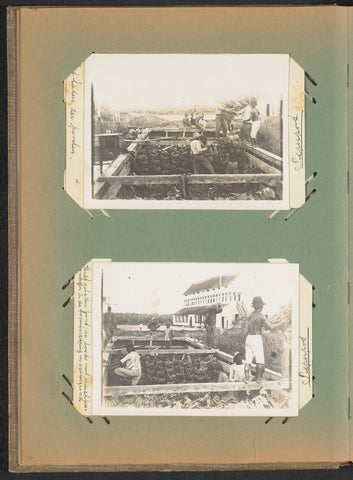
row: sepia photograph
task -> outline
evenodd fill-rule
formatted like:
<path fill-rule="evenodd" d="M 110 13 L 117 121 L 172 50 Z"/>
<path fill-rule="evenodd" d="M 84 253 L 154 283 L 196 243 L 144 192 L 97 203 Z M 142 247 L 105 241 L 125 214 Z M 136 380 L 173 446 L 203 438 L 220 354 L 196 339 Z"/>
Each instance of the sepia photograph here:
<path fill-rule="evenodd" d="M 246 415 L 292 416 L 298 414 L 298 290 L 299 274 L 298 265 L 189 263 L 113 263 L 100 266 L 100 273 L 95 279 L 96 304 L 93 308 L 94 337 L 93 360 L 94 368 L 93 393 L 93 409 L 98 414 L 211 415 Z"/>
<path fill-rule="evenodd" d="M 129 208 L 185 208 L 280 208 L 288 202 L 288 93 L 289 55 L 181 54 L 118 54 L 114 55 L 93 55 L 86 60 L 85 69 L 86 95 L 85 128 L 86 155 L 85 170 L 90 181 L 90 198 L 95 206 L 118 205 Z"/>

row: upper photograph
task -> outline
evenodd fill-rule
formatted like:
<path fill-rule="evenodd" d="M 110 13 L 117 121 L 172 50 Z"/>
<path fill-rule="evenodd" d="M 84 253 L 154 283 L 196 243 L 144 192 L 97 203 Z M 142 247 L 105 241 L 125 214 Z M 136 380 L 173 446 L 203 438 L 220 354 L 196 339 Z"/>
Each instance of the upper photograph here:
<path fill-rule="evenodd" d="M 65 190 L 84 208 L 110 208 L 273 209 L 288 209 L 303 201 L 305 175 L 304 156 L 304 72 L 288 55 L 128 54 L 101 55 L 93 54 L 65 81 L 65 97 L 67 112 L 67 162 L 65 174 Z"/>

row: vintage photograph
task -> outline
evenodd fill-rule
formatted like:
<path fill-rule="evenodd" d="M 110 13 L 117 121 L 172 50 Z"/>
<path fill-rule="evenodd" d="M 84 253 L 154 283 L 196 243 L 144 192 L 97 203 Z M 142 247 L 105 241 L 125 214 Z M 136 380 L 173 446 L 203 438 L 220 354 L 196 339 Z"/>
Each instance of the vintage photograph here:
<path fill-rule="evenodd" d="M 280 208 L 288 199 L 288 93 L 289 55 L 232 55 L 160 54 L 136 55 L 92 55 L 86 62 L 86 97 L 91 107 L 86 114 L 88 134 L 91 138 L 85 165 L 91 179 L 91 199 L 131 204 L 157 205 L 182 207 L 188 204 L 204 206 L 220 204 L 244 208 Z"/>
<path fill-rule="evenodd" d="M 100 266 L 101 273 L 96 280 L 95 290 L 100 293 L 100 305 L 96 304 L 93 320 L 98 337 L 93 340 L 94 348 L 93 357 L 95 373 L 93 392 L 95 408 L 106 414 L 149 413 L 153 414 L 280 415 L 298 415 L 298 290 L 299 274 L 298 265 L 186 263 L 113 263 Z"/>

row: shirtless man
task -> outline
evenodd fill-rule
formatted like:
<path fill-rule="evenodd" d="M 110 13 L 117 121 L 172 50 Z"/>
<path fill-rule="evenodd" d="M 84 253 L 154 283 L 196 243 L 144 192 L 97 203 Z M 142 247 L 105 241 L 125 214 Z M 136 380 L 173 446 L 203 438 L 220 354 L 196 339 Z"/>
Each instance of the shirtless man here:
<path fill-rule="evenodd" d="M 250 314 L 249 318 L 248 331 L 245 346 L 246 355 L 245 362 L 245 381 L 250 381 L 251 363 L 255 357 L 256 369 L 256 375 L 255 377 L 257 382 L 261 382 L 264 372 L 265 366 L 262 333 L 263 326 L 267 326 L 271 330 L 274 328 L 267 320 L 265 316 L 261 312 L 265 304 L 261 297 L 254 297 L 252 304 L 254 311 Z"/>
<path fill-rule="evenodd" d="M 216 320 L 216 315 L 220 313 L 223 309 L 223 306 L 220 304 L 211 305 L 206 314 L 205 323 L 205 324 L 207 335 L 207 344 L 208 348 L 214 348 L 215 344 L 215 340 Z"/>

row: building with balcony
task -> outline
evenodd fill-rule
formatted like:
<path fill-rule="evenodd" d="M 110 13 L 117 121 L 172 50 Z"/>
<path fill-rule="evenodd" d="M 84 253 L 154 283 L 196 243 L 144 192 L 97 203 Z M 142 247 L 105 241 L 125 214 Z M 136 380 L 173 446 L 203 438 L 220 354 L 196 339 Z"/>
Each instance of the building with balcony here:
<path fill-rule="evenodd" d="M 211 278 L 194 283 L 184 292 L 184 304 L 182 308 L 173 314 L 173 325 L 195 328 L 201 328 L 210 305 L 221 304 L 224 310 L 216 316 L 216 328 L 227 329 L 235 325 L 238 319 L 245 317 L 249 314 L 248 310 L 243 301 L 243 294 L 241 290 L 241 280 L 239 275 L 225 275 Z"/>

